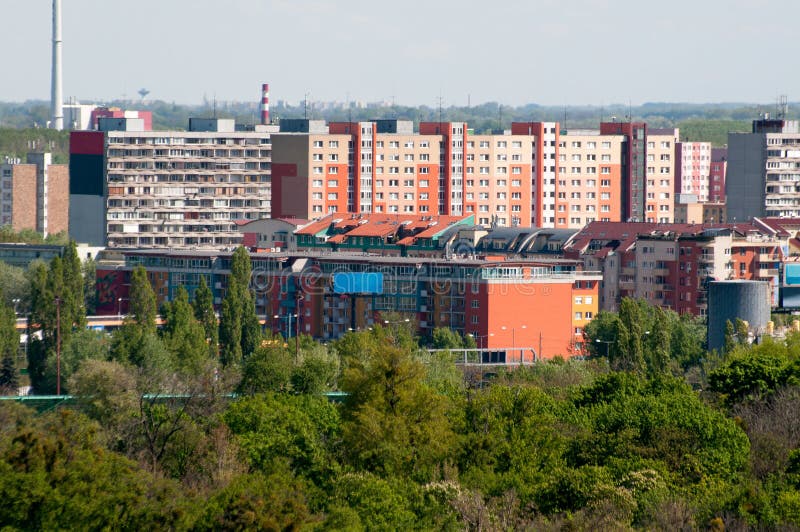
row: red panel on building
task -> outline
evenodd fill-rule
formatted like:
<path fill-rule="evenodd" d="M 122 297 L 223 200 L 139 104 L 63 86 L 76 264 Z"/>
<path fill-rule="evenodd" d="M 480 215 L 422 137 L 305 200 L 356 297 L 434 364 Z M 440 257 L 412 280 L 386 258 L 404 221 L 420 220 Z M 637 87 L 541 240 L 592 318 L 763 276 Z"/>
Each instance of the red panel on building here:
<path fill-rule="evenodd" d="M 92 131 L 74 131 L 70 133 L 70 154 L 103 155 L 104 151 L 104 133 Z"/>

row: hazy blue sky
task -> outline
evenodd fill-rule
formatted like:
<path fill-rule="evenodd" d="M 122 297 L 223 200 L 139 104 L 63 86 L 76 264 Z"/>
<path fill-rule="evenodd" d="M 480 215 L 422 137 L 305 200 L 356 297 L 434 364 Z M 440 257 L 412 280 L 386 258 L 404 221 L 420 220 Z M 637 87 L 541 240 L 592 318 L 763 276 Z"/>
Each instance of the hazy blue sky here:
<path fill-rule="evenodd" d="M 518 1 L 437 0 L 368 1 L 350 0 L 63 0 L 64 95 L 90 101 L 135 96 L 141 86 L 151 90 L 151 98 L 199 104 L 205 95 L 223 100 L 258 100 L 261 82 L 271 83 L 271 100 L 299 101 L 309 91 L 313 100 L 392 100 L 400 104 L 435 104 L 440 94 L 447 105 L 494 101 L 512 105 L 533 102 L 544 104 L 600 104 L 655 101 L 690 102 L 732 101 L 773 102 L 779 94 L 787 94 L 790 101 L 800 100 L 797 23 L 800 18 L 800 3 L 796 0 L 540 0 Z M 51 0 L 0 0 L 0 69 L 0 101 L 50 98 Z"/>

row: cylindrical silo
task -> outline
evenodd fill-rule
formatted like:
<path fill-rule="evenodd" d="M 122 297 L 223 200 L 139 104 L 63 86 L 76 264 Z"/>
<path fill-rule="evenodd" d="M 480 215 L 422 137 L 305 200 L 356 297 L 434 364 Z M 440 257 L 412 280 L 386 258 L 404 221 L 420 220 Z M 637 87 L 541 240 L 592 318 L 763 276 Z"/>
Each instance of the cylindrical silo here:
<path fill-rule="evenodd" d="M 751 332 L 762 333 L 766 331 L 767 324 L 770 320 L 771 305 L 769 283 L 764 281 L 728 280 L 730 281 L 713 281 L 709 283 L 708 313 L 707 330 L 709 350 L 721 350 L 724 346 L 725 327 L 727 321 L 734 323 L 737 318 L 747 322 Z"/>

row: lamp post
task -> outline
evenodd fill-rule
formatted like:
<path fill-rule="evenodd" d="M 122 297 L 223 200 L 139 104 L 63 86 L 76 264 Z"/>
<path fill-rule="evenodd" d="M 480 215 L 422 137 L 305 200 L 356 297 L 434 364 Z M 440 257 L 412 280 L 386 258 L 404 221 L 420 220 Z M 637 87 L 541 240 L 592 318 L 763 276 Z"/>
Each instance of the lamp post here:
<path fill-rule="evenodd" d="M 515 352 L 515 333 L 516 327 L 512 327 L 511 329 L 512 335 L 512 353 Z M 520 365 L 524 364 L 523 363 L 523 359 L 522 352 L 520 352 Z M 521 324 L 520 329 L 526 329 L 527 327 L 526 325 L 522 325 Z M 503 330 L 507 330 L 507 326 L 501 326 L 502 331 Z"/>
<path fill-rule="evenodd" d="M 597 343 L 601 343 L 606 345 L 605 354 L 606 358 L 609 358 L 609 353 L 610 345 L 614 342 L 605 340 L 595 339 L 596 344 Z"/>
<path fill-rule="evenodd" d="M 292 318 L 296 318 L 296 314 L 289 313 L 284 316 L 277 315 L 279 314 L 274 315 L 274 319 L 278 320 L 285 319 L 287 323 L 286 328 L 286 334 L 285 338 L 288 340 L 292 335 Z"/>
<path fill-rule="evenodd" d="M 299 345 L 300 323 L 300 304 L 304 297 L 303 293 L 297 292 L 295 297 L 296 301 L 295 310 L 296 325 L 295 344 L 295 363 L 299 358 Z"/>
<path fill-rule="evenodd" d="M 56 332 L 57 336 L 56 343 L 57 365 L 56 395 L 61 395 L 61 380 L 60 369 L 61 347 L 61 330 L 60 309 L 62 300 L 58 295 L 55 299 L 57 324 L 57 328 Z"/>

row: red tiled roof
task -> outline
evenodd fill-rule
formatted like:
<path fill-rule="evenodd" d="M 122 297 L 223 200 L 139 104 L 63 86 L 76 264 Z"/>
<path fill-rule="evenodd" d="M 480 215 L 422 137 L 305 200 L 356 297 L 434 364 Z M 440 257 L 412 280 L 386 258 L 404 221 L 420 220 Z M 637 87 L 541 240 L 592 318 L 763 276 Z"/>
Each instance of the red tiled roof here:
<path fill-rule="evenodd" d="M 296 234 L 315 235 L 327 229 L 333 225 L 333 229 L 346 237 L 357 236 L 379 237 L 383 238 L 401 231 L 416 233 L 404 236 L 398 243 L 402 245 L 410 245 L 418 238 L 427 238 L 432 236 L 453 224 L 465 218 L 457 216 L 429 216 L 377 213 L 357 215 L 351 213 L 345 214 L 333 213 L 296 231 Z M 345 238 L 333 240 L 338 234 L 328 240 L 333 243 L 342 242 Z"/>

